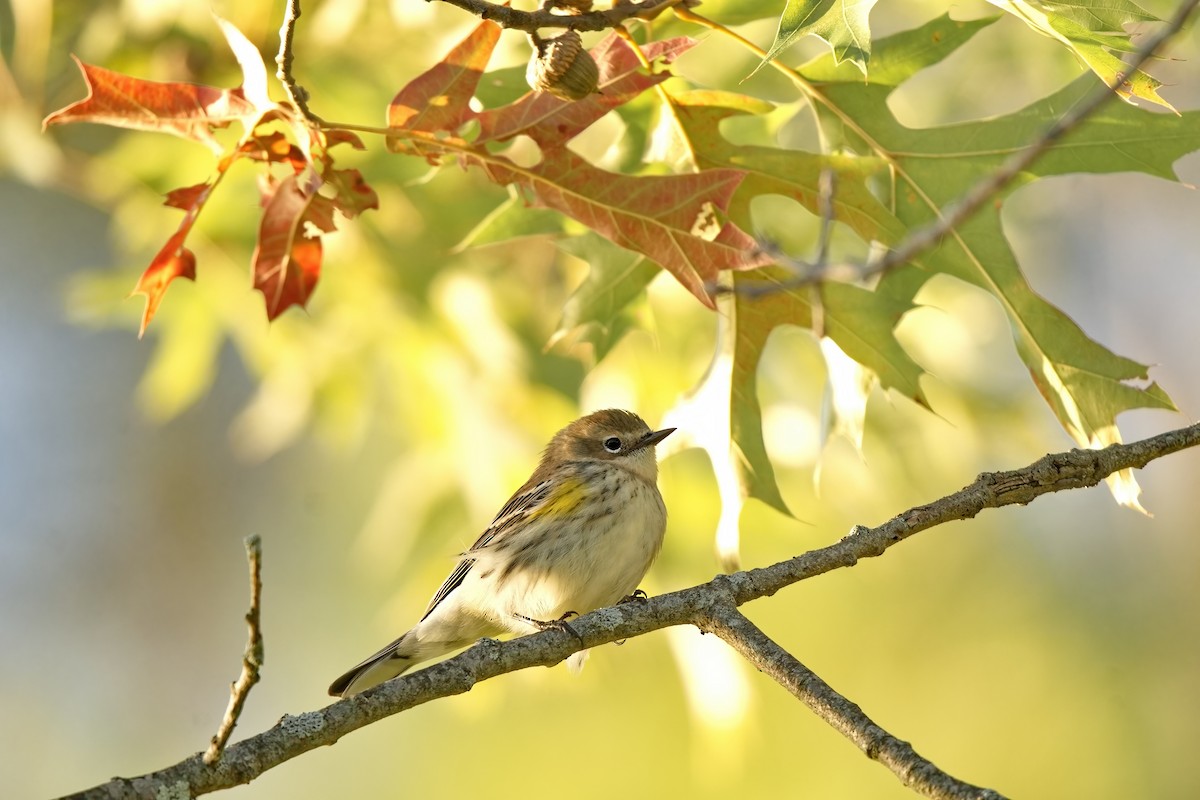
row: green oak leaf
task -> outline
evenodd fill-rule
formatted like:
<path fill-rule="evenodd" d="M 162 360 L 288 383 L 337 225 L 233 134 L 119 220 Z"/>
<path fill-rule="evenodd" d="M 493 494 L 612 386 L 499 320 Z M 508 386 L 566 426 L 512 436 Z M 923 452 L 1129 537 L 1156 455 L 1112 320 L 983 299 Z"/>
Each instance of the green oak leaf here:
<path fill-rule="evenodd" d="M 1045 0 L 988 0 L 989 2 L 1021 20 L 1034 31 L 1058 41 L 1070 49 L 1098 76 L 1108 85 L 1118 85 L 1117 93 L 1126 100 L 1137 97 L 1175 111 L 1174 107 L 1157 95 L 1157 91 L 1163 84 L 1140 69 L 1129 75 L 1127 66 L 1112 51 L 1132 53 L 1135 49 L 1123 26 L 1131 22 L 1157 21 L 1156 17 L 1128 0 L 1078 0 L 1068 3 Z"/>
<path fill-rule="evenodd" d="M 776 194 L 791 198 L 817 214 L 822 171 L 831 170 L 837 178 L 838 191 L 833 199 L 837 220 L 851 228 L 864 240 L 896 243 L 905 233 L 904 225 L 868 191 L 868 181 L 886 165 L 873 157 L 813 154 L 797 150 L 732 144 L 720 134 L 720 122 L 732 116 L 764 113 L 770 106 L 752 98 L 727 92 L 693 91 L 673 97 L 680 124 L 697 164 L 702 168 L 736 168 L 746 174 L 729 208 L 730 218 L 744 227 L 749 225 L 748 201 L 754 196 Z M 758 365 L 770 334 L 781 325 L 813 327 L 812 289 L 778 290 L 791 274 L 778 266 L 733 274 L 734 301 L 728 306 L 728 324 L 733 342 L 729 408 L 734 464 L 743 493 L 789 514 L 776 482 L 763 440 L 756 381 Z M 903 314 L 912 308 L 911 301 L 881 294 L 851 284 L 827 282 L 819 290 L 823 334 L 879 378 L 882 387 L 894 389 L 924 406 L 928 404 L 919 382 L 922 371 L 894 337 L 894 330 Z"/>
<path fill-rule="evenodd" d="M 811 33 L 829 44 L 835 62 L 849 62 L 866 74 L 872 46 L 868 17 L 876 0 L 788 0 L 780 19 L 774 43 L 754 72 L 767 65 L 800 38 Z"/>
<path fill-rule="evenodd" d="M 830 169 L 837 178 L 837 191 L 833 199 L 835 218 L 855 231 L 862 240 L 894 244 L 906 232 L 903 223 L 875 198 L 868 188 L 868 180 L 886 166 L 883 161 L 870 157 L 814 154 L 798 150 L 731 144 L 719 134 L 719 123 L 727 117 L 755 111 L 762 102 L 731 93 L 689 92 L 676 98 L 680 119 L 698 161 L 705 167 L 733 167 L 746 174 L 730 208 L 730 217 L 744 226 L 749 224 L 745 201 L 755 195 L 776 194 L 791 198 L 818 214 L 821 173 Z M 845 351 L 880 377 L 881 384 L 924 404 L 925 399 L 918 382 L 921 371 L 894 338 L 891 329 L 908 305 L 898 312 L 893 298 L 877 299 L 875 293 L 846 284 L 825 284 L 822 297 L 826 331 Z M 785 292 L 787 311 L 777 307 L 772 313 L 780 322 L 808 326 L 808 291 Z M 743 287 L 768 282 L 778 283 L 786 278 L 776 267 L 737 274 L 735 278 Z M 738 295 L 738 315 L 741 320 L 746 304 L 769 307 L 782 293 L 772 292 L 761 298 Z M 842 325 L 843 314 L 855 316 L 853 323 Z M 877 319 L 891 322 L 877 325 Z"/>
<path fill-rule="evenodd" d="M 561 321 L 547 344 L 548 349 L 569 338 L 574 342 L 592 345 L 595 361 L 600 361 L 633 325 L 633 319 L 628 306 L 643 293 L 646 287 L 662 268 L 641 255 L 621 248 L 597 234 L 589 233 L 557 242 L 560 249 L 589 263 L 589 274 L 564 305 Z"/>
<path fill-rule="evenodd" d="M 509 198 L 494 209 L 470 231 L 454 249 L 456 253 L 471 247 L 479 247 L 531 236 L 563 233 L 567 221 L 559 213 L 550 210 L 532 207 L 515 190 L 510 188 Z"/>
<path fill-rule="evenodd" d="M 766 453 L 756 386 L 758 366 L 771 333 L 783 324 L 812 328 L 814 295 L 811 289 L 782 289 L 761 295 L 755 292 L 766 284 L 784 285 L 791 273 L 777 266 L 734 275 L 735 301 L 734 319 L 736 327 L 731 388 L 731 433 L 734 445 L 742 458 L 743 482 L 750 495 L 787 514 Z M 894 331 L 903 315 L 913 307 L 910 302 L 895 299 L 849 283 L 827 282 L 820 285 L 818 294 L 824 335 L 836 342 L 843 352 L 878 376 L 881 386 L 894 388 L 927 408 L 928 403 L 918 381 L 922 371 L 895 338 Z"/>
<path fill-rule="evenodd" d="M 1170 399 L 1155 383 L 1146 385 L 1148 366 L 1115 354 L 1087 336 L 1074 321 L 1035 292 L 1027 282 L 1005 238 L 997 206 L 981 212 L 947 236 L 936 250 L 936 261 L 925 259 L 925 269 L 949 273 L 994 295 L 1009 318 L 1017 348 L 1034 381 L 1066 430 L 1083 446 L 1093 446 L 1117 439 L 1115 417 L 1122 411 L 1140 407 L 1173 409 Z M 889 81 L 877 81 L 874 70 L 867 84 L 851 79 L 825 55 L 800 71 L 819 84 L 820 102 L 827 108 L 821 123 L 839 127 L 829 134 L 889 163 L 891 212 L 910 231 L 932 223 L 969 188 L 1030 142 L 1095 87 L 1095 79 L 1084 77 L 1052 95 L 1014 113 L 991 119 L 917 130 L 902 126 L 889 111 L 887 97 L 906 71 L 894 70 Z M 1176 116 L 1152 113 L 1127 104 L 1110 103 L 1078 129 L 1057 142 L 1000 197 L 1038 178 L 1060 174 L 1135 171 L 1175 180 L 1172 164 L 1181 156 L 1200 148 L 1200 111 Z M 945 39 L 934 42 L 926 26 L 878 42 L 877 59 L 886 61 L 890 53 L 913 52 L 925 45 L 925 64 L 953 49 Z M 929 273 L 906 269 L 887 274 L 875 290 L 901 301 L 910 299 Z"/>

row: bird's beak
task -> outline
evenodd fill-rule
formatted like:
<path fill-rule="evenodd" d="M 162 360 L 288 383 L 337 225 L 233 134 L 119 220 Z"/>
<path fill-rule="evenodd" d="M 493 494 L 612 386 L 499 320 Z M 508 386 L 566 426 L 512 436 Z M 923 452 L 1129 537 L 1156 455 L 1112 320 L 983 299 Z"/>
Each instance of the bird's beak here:
<path fill-rule="evenodd" d="M 675 428 L 666 428 L 646 434 L 630 451 L 635 451 L 647 447 L 652 447 L 660 442 L 677 429 Z"/>

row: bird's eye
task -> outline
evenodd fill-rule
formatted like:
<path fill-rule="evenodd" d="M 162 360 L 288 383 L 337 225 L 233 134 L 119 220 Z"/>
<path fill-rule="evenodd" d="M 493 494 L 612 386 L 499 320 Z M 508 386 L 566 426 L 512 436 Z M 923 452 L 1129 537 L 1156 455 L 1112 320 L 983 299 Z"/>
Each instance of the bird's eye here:
<path fill-rule="evenodd" d="M 608 452 L 615 453 L 621 449 L 621 440 L 616 437 L 608 437 L 603 443 L 603 445 Z"/>

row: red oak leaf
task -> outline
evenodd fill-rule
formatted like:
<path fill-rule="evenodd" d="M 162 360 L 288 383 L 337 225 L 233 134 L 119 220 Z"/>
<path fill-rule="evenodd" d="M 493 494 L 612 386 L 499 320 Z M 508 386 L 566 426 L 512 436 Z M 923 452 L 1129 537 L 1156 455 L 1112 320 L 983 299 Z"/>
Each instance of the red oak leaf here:
<path fill-rule="evenodd" d="M 332 209 L 330 201 L 302 190 L 296 176 L 291 175 L 276 184 L 262 189 L 264 210 L 253 260 L 254 287 L 264 294 L 268 319 L 273 320 L 291 305 L 304 306 L 315 288 L 320 272 L 322 256 L 320 233 L 333 231 Z"/>
<path fill-rule="evenodd" d="M 308 164 L 306 157 L 300 148 L 294 144 L 282 132 L 274 131 L 269 133 L 250 136 L 240 146 L 237 154 L 256 160 L 272 163 L 285 163 L 291 166 L 296 173 L 303 171 Z"/>
<path fill-rule="evenodd" d="M 712 207 L 724 211 L 746 173 L 731 169 L 714 169 L 695 174 L 656 176 L 629 176 L 598 169 L 565 147 L 545 151 L 545 159 L 534 167 L 522 168 L 501 157 L 465 156 L 465 160 L 484 169 L 492 180 L 501 184 L 515 183 L 530 191 L 537 205 L 560 211 L 626 248 L 643 254 L 672 273 L 691 293 L 709 307 L 715 306 L 710 290 L 720 270 L 745 269 L 764 264 L 749 236 L 732 224 L 726 224 L 712 240 L 692 233 L 699 223 L 711 215 Z"/>
<path fill-rule="evenodd" d="M 429 132 L 455 130 L 475 115 L 469 104 L 500 34 L 500 26 L 485 20 L 447 54 L 443 60 L 407 84 L 394 98 L 388 109 L 388 125 L 393 128 Z"/>
<path fill-rule="evenodd" d="M 177 277 L 195 279 L 195 255 L 184 246 L 184 242 L 210 193 L 213 187 L 212 183 L 204 183 L 171 191 L 163 204 L 186 211 L 185 216 L 179 227 L 157 254 L 139 279 L 131 295 L 144 295 L 146 300 L 139 331 L 139 338 L 144 335 L 148 325 L 155 314 L 169 285 Z"/>
<path fill-rule="evenodd" d="M 219 155 L 215 173 L 208 182 L 170 192 L 165 204 L 185 211 L 185 218 L 156 255 L 133 290 L 146 298 L 139 336 L 144 333 L 174 277 L 195 278 L 196 258 L 184 245 L 200 211 L 231 165 L 241 158 L 291 167 L 292 176 L 278 182 L 267 173 L 262 191 L 264 208 L 254 260 L 254 282 L 266 298 L 268 317 L 273 319 L 290 305 L 305 305 L 318 279 L 321 262 L 320 233 L 333 231 L 335 209 L 349 217 L 378 206 L 378 197 L 355 169 L 336 170 L 327 149 L 340 143 L 363 149 L 360 138 L 350 131 L 323 131 L 290 109 L 269 99 L 267 72 L 260 52 L 236 27 L 220 18 L 216 19 L 242 69 L 243 86 L 229 90 L 188 83 L 164 83 L 138 79 L 78 61 L 88 90 L 87 98 L 48 115 L 43 125 L 85 122 L 173 134 L 205 143 Z M 475 85 L 461 75 L 447 80 L 443 96 L 421 96 L 421 91 L 435 89 L 430 79 L 413 87 L 416 101 L 464 109 Z M 242 124 L 246 132 L 236 146 L 224 153 L 213 133 L 235 120 Z M 483 62 L 495 42 L 496 31 L 485 31 L 474 40 L 483 50 Z M 293 137 L 260 126 L 281 121 Z M 328 182 L 333 198 L 317 195 L 318 188 Z M 445 121 L 447 117 L 433 113 L 417 117 Z M 474 63 L 468 54 L 463 64 Z"/>
<path fill-rule="evenodd" d="M 239 88 L 230 90 L 189 83 L 166 83 L 137 79 L 74 59 L 83 73 L 88 90 L 88 97 L 46 116 L 43 127 L 74 122 L 90 122 L 125 128 L 168 133 L 198 141 L 220 151 L 212 132 L 234 121 L 255 117 L 258 113 Z"/>
<path fill-rule="evenodd" d="M 335 192 L 332 202 L 346 217 L 352 218 L 366 210 L 380 208 L 377 194 L 369 185 L 357 169 L 328 169 L 324 176 L 327 185 L 331 186 Z"/>
<path fill-rule="evenodd" d="M 328 149 L 339 144 L 349 144 L 354 149 L 360 151 L 364 150 L 365 146 L 360 137 L 352 131 L 338 128 L 323 130 L 325 148 Z"/>

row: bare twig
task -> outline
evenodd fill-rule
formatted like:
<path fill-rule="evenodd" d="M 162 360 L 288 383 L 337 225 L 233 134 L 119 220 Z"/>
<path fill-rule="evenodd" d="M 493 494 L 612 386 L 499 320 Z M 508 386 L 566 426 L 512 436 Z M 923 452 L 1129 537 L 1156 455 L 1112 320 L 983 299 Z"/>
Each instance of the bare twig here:
<path fill-rule="evenodd" d="M 595 31 L 611 29 L 632 18 L 651 19 L 670 7 L 695 5 L 696 0 L 645 0 L 615 3 L 611 9 L 581 13 L 561 14 L 546 8 L 531 12 L 518 10 L 507 6 L 481 0 L 441 0 L 484 19 L 493 21 L 504 28 L 532 33 L 541 28 L 568 28 L 580 31 Z"/>
<path fill-rule="evenodd" d="M 710 582 L 682 590 L 593 612 L 571 621 L 575 634 L 553 629 L 507 642 L 485 640 L 457 656 L 314 711 L 295 716 L 287 715 L 271 729 L 229 746 L 222 760 L 209 768 L 197 755 L 162 770 L 134 778 L 122 778 L 70 796 L 88 800 L 117 800 L 121 798 L 153 798 L 169 789 L 193 797 L 249 782 L 270 769 L 317 747 L 330 745 L 350 733 L 376 721 L 439 698 L 464 693 L 481 681 L 520 669 L 558 664 L 583 646 L 589 648 L 676 625 L 703 625 L 714 604 L 731 602 L 737 606 L 773 594 L 790 585 L 882 554 L 890 547 L 919 532 L 947 522 L 972 518 L 985 509 L 1027 503 L 1047 493 L 1093 486 L 1117 470 L 1143 467 L 1156 459 L 1200 444 L 1200 423 L 1132 443 L 1112 445 L 1100 450 L 1073 450 L 1046 456 L 1020 470 L 982 474 L 966 488 L 932 503 L 909 510 L 874 528 L 858 526 L 838 542 L 773 565 L 716 577 Z"/>
<path fill-rule="evenodd" d="M 818 264 L 825 265 L 828 261 L 835 214 L 834 202 L 837 183 L 836 173 L 831 168 L 825 168 L 820 172 L 818 206 L 821 219 L 817 251 Z M 822 339 L 825 335 L 825 309 L 819 286 L 813 284 L 809 289 L 809 303 L 811 311 L 811 329 L 814 335 Z"/>
<path fill-rule="evenodd" d="M 308 121 L 319 124 L 322 120 L 310 110 L 307 104 L 309 93 L 297 83 L 292 73 L 293 58 L 293 40 L 296 23 L 301 14 L 300 0 L 286 0 L 284 18 L 280 30 L 280 48 L 275 61 L 277 65 L 276 77 L 282 83 L 291 102 Z"/>
<path fill-rule="evenodd" d="M 759 670 L 773 678 L 824 721 L 848 738 L 868 757 L 879 762 L 898 776 L 903 784 L 926 797 L 942 800 L 1004 800 L 1003 796 L 994 790 L 978 787 L 955 778 L 918 754 L 910 744 L 893 736 L 870 719 L 859 706 L 840 694 L 751 622 L 730 602 L 713 604 L 699 628 L 716 634 Z"/>
<path fill-rule="evenodd" d="M 213 765 L 220 759 L 240 715 L 251 688 L 259 681 L 261 667 L 264 661 L 264 646 L 260 624 L 261 570 L 261 540 L 256 534 L 245 539 L 250 578 L 250 608 L 245 618 L 249 631 L 248 643 L 242 659 L 242 670 L 237 681 L 231 684 L 231 697 L 223 719 L 202 759 L 204 764 Z"/>
<path fill-rule="evenodd" d="M 1128 83 L 1123 76 L 1135 73 L 1148 60 L 1156 56 L 1161 47 L 1183 27 L 1200 0 L 1185 0 L 1159 32 L 1138 49 L 1123 75 L 1118 75 L 1118 81 L 1098 89 L 1051 125 L 1026 147 L 1010 156 L 1000 168 L 977 182 L 956 201 L 947 205 L 934 222 L 911 233 L 895 247 L 887 250 L 859 265 L 830 265 L 821 257 L 814 264 L 792 259 L 785 262 L 796 274 L 793 278 L 772 283 L 710 287 L 717 293 L 744 293 L 751 296 L 789 290 L 828 279 L 833 269 L 852 273 L 858 281 L 877 275 L 904 264 L 934 246 L 974 215 L 990 200 L 1041 157 L 1050 147 L 1081 124 L 1117 95 L 1117 90 Z M 686 12 L 680 15 L 684 20 L 696 16 Z"/>
<path fill-rule="evenodd" d="M 820 172 L 818 205 L 821 221 L 819 233 L 817 253 L 817 263 L 824 265 L 828 260 L 833 223 L 835 219 L 834 201 L 836 193 L 836 173 L 831 169 L 827 167 Z"/>

